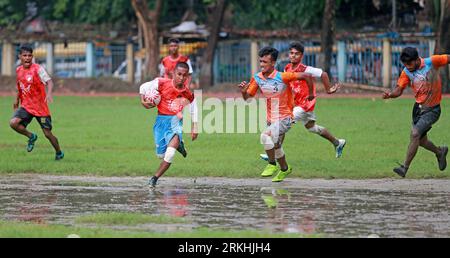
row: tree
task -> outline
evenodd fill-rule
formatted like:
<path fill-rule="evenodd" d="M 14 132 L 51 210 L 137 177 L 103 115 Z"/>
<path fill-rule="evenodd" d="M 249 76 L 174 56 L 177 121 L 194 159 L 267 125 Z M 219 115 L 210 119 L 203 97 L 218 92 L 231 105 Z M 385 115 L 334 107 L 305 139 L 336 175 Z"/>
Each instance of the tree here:
<path fill-rule="evenodd" d="M 45 1 L 47 6 L 42 8 L 47 19 L 73 23 L 87 23 L 91 24 L 114 23 L 120 23 L 124 25 L 128 23 L 132 20 L 133 11 L 128 0 L 98 0 L 94 1 L 82 0 L 57 0 L 53 1 Z"/>
<path fill-rule="evenodd" d="M 322 65 L 324 71 L 331 75 L 330 71 L 334 40 L 335 32 L 335 0 L 326 0 L 325 4 L 321 36 L 321 46 L 323 62 Z"/>
<path fill-rule="evenodd" d="M 442 11 L 443 11 L 443 17 L 441 21 L 442 21 L 440 25 L 440 31 L 439 38 L 440 36 L 441 47 L 443 52 L 442 53 L 450 54 L 450 30 L 448 29 L 450 24 L 450 0 L 446 0 L 446 4 L 443 6 L 445 6 Z M 449 91 L 450 93 L 450 69 L 445 69 L 444 86 L 444 91 L 448 93 Z"/>
<path fill-rule="evenodd" d="M 266 0 L 248 0 L 244 1 L 240 0 L 233 1 L 234 17 L 233 16 L 234 24 L 237 28 L 249 29 L 248 28 L 260 30 L 287 29 L 291 29 L 302 30 L 315 27 L 314 25 L 320 23 L 320 18 L 322 14 L 324 5 L 324 0 L 305 1 L 291 0 L 278 1 Z"/>
<path fill-rule="evenodd" d="M 12 25 L 20 23 L 25 17 L 27 8 L 26 6 L 26 2 L 20 1 L 4 0 L 0 0 L 0 26 L 12 26 Z"/>
<path fill-rule="evenodd" d="M 146 0 L 131 0 L 131 2 L 137 18 L 138 18 L 138 25 L 142 28 L 144 41 L 145 51 L 146 49 L 145 61 L 144 76 L 152 78 L 156 77 L 158 74 L 158 66 L 160 57 L 159 46 L 159 36 L 158 27 L 160 14 L 162 7 L 162 0 L 156 0 L 152 9 L 149 9 L 149 6 Z"/>
<path fill-rule="evenodd" d="M 440 15 L 436 16 L 439 17 L 438 23 L 436 26 L 437 34 L 436 41 L 435 54 L 450 54 L 450 31 L 448 28 L 450 24 L 450 0 L 441 0 L 439 1 L 434 1 L 436 13 Z M 443 91 L 447 93 L 450 92 L 450 73 L 448 68 L 446 69 L 442 69 L 443 81 Z"/>
<path fill-rule="evenodd" d="M 203 60 L 201 67 L 200 76 L 200 85 L 202 88 L 213 85 L 213 61 L 215 52 L 224 15 L 228 2 L 227 0 L 217 0 L 208 5 L 207 20 L 208 27 L 210 34 L 208 40 L 208 44 L 203 56 L 202 60 Z"/>
<path fill-rule="evenodd" d="M 56 0 L 52 1 L 44 0 L 28 0 L 24 1 L 10 0 L 0 0 L 0 26 L 14 26 L 26 19 L 31 19 L 39 16 L 51 21 L 59 21 L 69 23 L 87 23 L 91 24 L 118 23 L 122 25 L 127 25 L 133 18 L 133 10 L 130 4 L 129 0 L 98 0 L 94 1 L 82 0 Z"/>

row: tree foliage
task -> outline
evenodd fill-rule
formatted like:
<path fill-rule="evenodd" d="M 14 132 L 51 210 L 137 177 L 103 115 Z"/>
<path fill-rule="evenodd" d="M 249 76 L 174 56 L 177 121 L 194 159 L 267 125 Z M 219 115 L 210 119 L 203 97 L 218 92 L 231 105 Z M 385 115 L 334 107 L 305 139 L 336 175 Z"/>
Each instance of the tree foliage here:
<path fill-rule="evenodd" d="M 136 19 L 130 0 L 55 0 L 51 1 L 45 0 L 0 0 L 0 26 L 16 25 L 22 21 L 31 18 L 35 15 L 41 16 L 47 20 L 58 21 L 69 23 L 79 23 L 100 24 L 104 23 L 117 24 L 124 26 L 134 23 Z M 320 29 L 325 4 L 325 0 L 285 0 L 281 1 L 265 0 L 229 0 L 234 10 L 233 25 L 238 28 L 267 30 L 282 29 L 309 30 Z M 336 0 L 336 16 L 339 27 L 354 25 L 361 27 L 365 25 L 376 25 L 390 21 L 391 5 L 391 0 Z M 177 25 L 188 8 L 192 8 L 196 15 L 198 24 L 207 22 L 206 8 L 217 0 L 165 0 L 160 17 L 160 23 L 162 27 Z M 412 0 L 397 0 L 399 16 L 408 13 L 414 13 L 418 4 Z M 155 0 L 148 0 L 149 9 L 153 8 Z M 31 11 L 34 7 L 38 11 L 34 13 Z M 428 0 L 438 3 L 440 0 Z"/>
<path fill-rule="evenodd" d="M 264 29 L 265 30 L 285 28 L 303 29 L 312 24 L 320 24 L 320 16 L 322 15 L 324 7 L 324 1 L 322 0 L 317 1 L 293 0 L 278 1 L 266 0 L 261 0 L 239 1 L 237 0 L 233 2 L 234 8 L 234 24 L 239 27 L 244 28 Z"/>
<path fill-rule="evenodd" d="M 323 12 L 325 5 L 325 0 L 286 0 L 282 1 L 262 0 L 249 0 L 243 1 L 237 0 L 233 0 L 234 10 L 234 26 L 241 28 L 249 28 L 261 30 L 286 29 L 309 30 L 319 29 L 323 19 Z M 390 21 L 392 0 L 336 0 L 336 18 L 341 27 L 363 27 L 364 25 L 383 26 Z M 399 16 L 413 14 L 417 11 L 419 4 L 413 0 L 397 0 L 397 9 Z"/>
<path fill-rule="evenodd" d="M 52 1 L 40 0 L 27 0 L 23 1 L 11 0 L 0 0 L 0 26 L 11 25 L 16 24 L 26 19 L 30 19 L 36 16 L 40 16 L 48 20 L 58 21 L 70 23 L 87 23 L 91 24 L 112 23 L 127 24 L 134 19 L 134 13 L 129 0 L 97 0 L 93 1 L 87 0 L 56 0 Z M 36 8 L 36 12 L 31 11 Z"/>
<path fill-rule="evenodd" d="M 25 17 L 27 7 L 26 6 L 26 2 L 21 1 L 1 0 L 0 1 L 0 26 L 5 26 L 10 25 L 21 22 Z"/>

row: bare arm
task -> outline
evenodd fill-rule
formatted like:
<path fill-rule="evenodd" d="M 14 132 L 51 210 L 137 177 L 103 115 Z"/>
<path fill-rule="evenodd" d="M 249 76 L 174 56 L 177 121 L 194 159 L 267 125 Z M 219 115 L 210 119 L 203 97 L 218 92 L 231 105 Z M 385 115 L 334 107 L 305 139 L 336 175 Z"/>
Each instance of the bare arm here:
<path fill-rule="evenodd" d="M 312 100 L 315 98 L 314 93 L 314 89 L 313 80 L 311 75 L 307 73 L 299 72 L 300 73 L 296 73 L 297 80 L 305 80 L 308 86 L 309 93 L 308 100 Z"/>
<path fill-rule="evenodd" d="M 192 126 L 191 137 L 192 141 L 195 141 L 198 137 L 198 123 L 194 122 L 192 122 Z"/>
<path fill-rule="evenodd" d="M 328 74 L 329 73 L 323 72 L 321 76 L 321 79 L 325 89 L 328 94 L 332 94 L 336 92 L 341 88 L 341 84 L 337 83 L 332 86 L 330 84 L 330 80 Z"/>
<path fill-rule="evenodd" d="M 198 135 L 198 113 L 197 102 L 195 98 L 194 99 L 189 106 L 190 108 L 190 110 L 192 121 L 191 135 L 192 141 L 195 141 L 197 139 Z"/>
<path fill-rule="evenodd" d="M 47 81 L 47 88 L 46 101 L 47 103 L 51 103 L 53 102 L 53 98 L 52 94 L 53 88 L 54 85 L 52 80 L 48 80 L 50 81 Z"/>
<path fill-rule="evenodd" d="M 243 99 L 246 100 L 250 98 L 251 96 L 247 91 L 250 85 L 250 84 L 245 81 L 244 81 L 239 84 L 239 88 L 240 88 Z"/>
<path fill-rule="evenodd" d="M 14 111 L 15 111 L 19 108 L 20 100 L 20 92 L 18 89 L 17 92 L 16 97 L 14 101 L 13 106 Z"/>
<path fill-rule="evenodd" d="M 403 94 L 404 88 L 397 86 L 395 90 L 393 91 L 385 91 L 382 96 L 383 99 L 397 98 Z"/>
<path fill-rule="evenodd" d="M 149 102 L 145 101 L 144 96 L 145 95 L 140 95 L 141 103 L 142 104 L 144 108 L 149 109 L 155 107 L 154 105 Z"/>

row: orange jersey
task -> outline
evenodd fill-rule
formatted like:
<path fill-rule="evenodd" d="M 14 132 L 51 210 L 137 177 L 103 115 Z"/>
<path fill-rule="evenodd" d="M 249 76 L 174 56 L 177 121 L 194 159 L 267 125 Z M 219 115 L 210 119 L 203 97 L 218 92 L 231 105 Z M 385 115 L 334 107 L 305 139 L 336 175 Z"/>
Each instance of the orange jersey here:
<path fill-rule="evenodd" d="M 21 107 L 22 107 L 29 113 L 35 116 L 39 117 L 43 117 L 50 116 L 50 112 L 46 100 L 46 94 L 45 87 L 47 82 L 51 80 L 51 79 L 45 70 L 38 64 L 32 64 L 29 69 L 25 69 L 22 65 L 17 67 L 16 71 L 17 77 L 17 89 L 18 89 Z"/>
<path fill-rule="evenodd" d="M 422 105 L 431 107 L 440 104 L 442 97 L 442 86 L 441 79 L 439 75 L 439 67 L 447 65 L 449 60 L 447 55 L 435 55 L 429 58 L 421 59 L 421 66 L 416 71 L 412 72 L 405 68 L 401 74 L 399 78 L 397 83 L 398 87 L 405 89 L 408 85 L 410 85 L 415 95 L 416 101 L 417 103 Z"/>
<path fill-rule="evenodd" d="M 271 123 L 282 120 L 288 117 L 292 117 L 292 112 L 294 105 L 293 95 L 289 84 L 297 79 L 296 73 L 286 72 L 282 73 L 275 70 L 268 78 L 264 77 L 262 73 L 255 74 L 251 80 L 249 88 L 247 89 L 247 93 L 251 96 L 255 96 L 258 90 L 259 89 L 267 99 L 267 121 Z"/>
<path fill-rule="evenodd" d="M 163 72 L 162 76 L 165 78 L 173 78 L 173 73 L 177 64 L 181 62 L 183 62 L 187 63 L 189 60 L 189 58 L 185 56 L 181 55 L 179 55 L 178 58 L 174 59 L 173 60 L 171 56 L 166 56 L 166 57 L 162 59 L 161 64 L 163 67 Z M 189 73 L 192 73 L 191 68 Z"/>

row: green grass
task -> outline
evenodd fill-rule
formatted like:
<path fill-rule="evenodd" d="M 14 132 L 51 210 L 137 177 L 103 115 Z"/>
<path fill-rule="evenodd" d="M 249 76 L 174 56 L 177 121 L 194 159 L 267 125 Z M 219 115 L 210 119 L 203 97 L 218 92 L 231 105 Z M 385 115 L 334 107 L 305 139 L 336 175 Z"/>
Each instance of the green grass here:
<path fill-rule="evenodd" d="M 192 231 L 183 231 L 163 233 L 157 232 L 132 231 L 128 230 L 117 230 L 97 227 L 93 228 L 57 225 L 37 224 L 21 222 L 17 222 L 0 220 L 0 238 L 65 238 L 73 233 L 83 238 L 289 238 L 312 237 L 320 237 L 320 235 L 309 235 L 281 233 L 274 233 L 259 231 L 234 231 L 212 230 L 204 228 L 196 229 Z"/>
<path fill-rule="evenodd" d="M 140 106 L 138 98 L 122 97 L 55 97 L 55 101 L 50 107 L 53 116 L 54 132 L 67 156 L 60 162 L 54 162 L 54 152 L 35 121 L 28 127 L 40 136 L 32 153 L 26 153 L 26 138 L 16 133 L 7 125 L 12 113 L 12 97 L 0 97 L 0 173 L 44 173 L 60 175 L 137 176 L 150 176 L 160 163 L 155 154 L 152 131 L 156 110 L 147 111 Z M 288 161 L 294 169 L 291 177 L 313 178 L 346 178 L 355 179 L 396 177 L 392 171 L 396 161 L 403 161 L 409 140 L 412 107 L 414 99 L 401 99 L 385 101 L 378 99 L 319 99 L 316 110 L 319 125 L 326 126 L 334 135 L 347 139 L 347 145 L 342 159 L 336 160 L 333 147 L 325 140 L 308 132 L 300 125 L 295 125 L 288 134 L 284 146 Z M 259 142 L 259 134 L 201 134 L 196 142 L 192 142 L 186 134 L 185 139 L 189 154 L 187 160 L 177 155 L 173 165 L 165 176 L 194 177 L 213 176 L 238 178 L 253 177 L 257 178 L 265 165 L 257 156 L 264 150 Z M 408 174 L 408 178 L 450 178 L 450 173 L 438 171 L 435 155 L 420 149 Z M 446 107 L 450 104 L 449 99 L 444 99 L 442 116 L 428 136 L 437 144 L 450 144 L 450 135 L 447 130 L 450 126 L 450 121 Z"/>
<path fill-rule="evenodd" d="M 87 215 L 76 218 L 75 222 L 78 223 L 92 224 L 101 225 L 125 225 L 130 226 L 149 223 L 164 224 L 181 223 L 185 223 L 186 221 L 185 219 L 176 217 L 172 217 L 164 215 L 150 215 L 135 213 L 129 213 L 111 212 L 109 213 L 99 213 L 91 215 Z"/>

